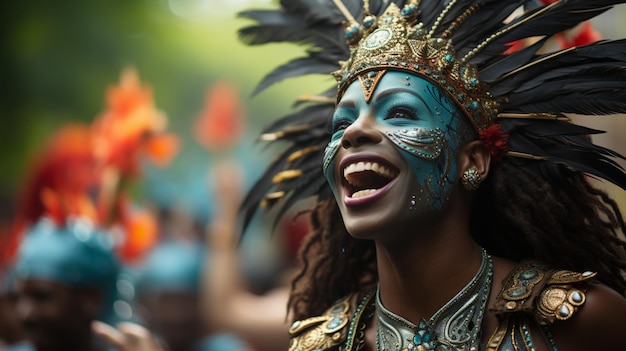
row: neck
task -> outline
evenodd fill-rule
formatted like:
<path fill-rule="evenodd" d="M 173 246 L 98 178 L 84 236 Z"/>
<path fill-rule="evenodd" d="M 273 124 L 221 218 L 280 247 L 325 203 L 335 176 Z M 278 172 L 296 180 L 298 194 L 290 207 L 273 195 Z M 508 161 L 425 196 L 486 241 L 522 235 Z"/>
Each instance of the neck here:
<path fill-rule="evenodd" d="M 414 323 L 418 323 L 422 318 L 427 320 L 440 308 L 452 298 L 474 277 L 480 266 L 481 260 L 481 249 L 472 239 L 466 225 L 458 225 L 459 221 L 437 220 L 437 226 L 417 226 L 417 228 L 428 228 L 412 234 L 412 241 L 408 241 L 403 245 L 390 245 L 380 242 L 376 242 L 380 295 L 383 305 L 389 310 Z M 409 233 L 403 233 L 406 238 Z"/>

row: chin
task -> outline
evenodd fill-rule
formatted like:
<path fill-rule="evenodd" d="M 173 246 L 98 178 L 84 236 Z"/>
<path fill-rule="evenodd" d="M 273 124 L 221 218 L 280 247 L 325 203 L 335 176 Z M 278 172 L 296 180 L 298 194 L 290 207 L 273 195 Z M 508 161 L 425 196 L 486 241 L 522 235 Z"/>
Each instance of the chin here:
<path fill-rule="evenodd" d="M 342 206 L 341 210 L 345 228 L 352 237 L 359 239 L 367 239 L 374 240 L 389 236 L 398 225 L 406 222 L 407 218 L 398 215 L 401 210 L 390 206 L 386 208 L 369 211 L 358 212 L 352 209 L 348 209 Z M 408 226 L 401 224 L 402 229 Z"/>

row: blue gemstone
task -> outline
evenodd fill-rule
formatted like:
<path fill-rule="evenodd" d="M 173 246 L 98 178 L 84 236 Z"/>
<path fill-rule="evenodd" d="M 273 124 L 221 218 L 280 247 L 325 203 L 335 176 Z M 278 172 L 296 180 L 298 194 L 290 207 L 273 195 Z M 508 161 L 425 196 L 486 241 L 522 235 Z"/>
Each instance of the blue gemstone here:
<path fill-rule="evenodd" d="M 464 94 L 460 94 L 462 93 L 458 94 L 457 93 L 457 97 L 459 101 L 463 101 L 465 97 Z"/>
<path fill-rule="evenodd" d="M 445 60 L 448 62 L 452 62 L 454 61 L 454 57 L 450 54 L 446 54 L 445 56 Z"/>
<path fill-rule="evenodd" d="M 331 320 L 327 327 L 328 329 L 332 329 L 336 328 L 343 322 L 343 318 L 340 317 L 336 317 Z"/>
<path fill-rule="evenodd" d="M 413 339 L 413 342 L 418 345 L 422 343 L 422 337 L 419 335 L 415 335 Z"/>
<path fill-rule="evenodd" d="M 478 102 L 474 101 L 471 104 L 471 108 L 474 109 L 478 109 L 479 105 Z"/>
<path fill-rule="evenodd" d="M 401 11 L 401 15 L 403 16 L 407 16 L 413 14 L 417 9 L 417 7 L 413 5 L 411 5 L 404 7 Z"/>
<path fill-rule="evenodd" d="M 523 287 L 519 287 L 509 291 L 509 293 L 508 294 L 513 297 L 517 297 L 523 295 L 527 292 L 527 289 Z"/>
<path fill-rule="evenodd" d="M 538 274 L 539 273 L 535 270 L 527 270 L 523 272 L 520 275 L 522 279 L 526 279 L 526 280 L 535 278 Z"/>
<path fill-rule="evenodd" d="M 478 79 L 474 78 L 471 78 L 470 80 L 470 84 L 473 86 L 477 85 L 478 83 Z"/>

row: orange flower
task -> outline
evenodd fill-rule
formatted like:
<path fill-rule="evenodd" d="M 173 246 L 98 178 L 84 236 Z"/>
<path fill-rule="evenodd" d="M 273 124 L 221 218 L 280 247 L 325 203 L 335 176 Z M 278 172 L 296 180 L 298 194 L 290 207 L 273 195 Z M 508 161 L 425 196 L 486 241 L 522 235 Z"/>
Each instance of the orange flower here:
<path fill-rule="evenodd" d="M 234 86 L 224 81 L 218 81 L 209 90 L 206 96 L 204 109 L 198 116 L 194 125 L 193 131 L 196 141 L 211 151 L 220 151 L 231 147 L 236 144 L 243 133 L 244 127 L 244 112 L 238 98 L 238 92 Z"/>
<path fill-rule="evenodd" d="M 132 69 L 126 69 L 122 74 L 119 84 L 108 89 L 106 97 L 106 110 L 94 120 L 94 152 L 99 161 L 106 166 L 111 166 L 117 169 L 125 175 L 137 175 L 139 167 L 139 158 L 144 155 L 161 164 L 168 162 L 177 151 L 177 144 L 174 136 L 166 133 L 167 119 L 165 115 L 155 107 L 151 88 L 141 84 L 137 72 Z M 154 153 L 153 139 L 167 135 L 168 142 L 159 145 L 158 152 Z M 151 157 L 157 155 L 156 159 Z"/>
<path fill-rule="evenodd" d="M 158 226 L 157 221 L 154 215 L 148 211 L 140 208 L 132 207 L 128 201 L 122 201 L 119 208 L 121 220 L 120 222 L 123 238 L 118 250 L 122 259 L 126 262 L 132 263 L 138 260 L 155 245 L 158 239 Z"/>

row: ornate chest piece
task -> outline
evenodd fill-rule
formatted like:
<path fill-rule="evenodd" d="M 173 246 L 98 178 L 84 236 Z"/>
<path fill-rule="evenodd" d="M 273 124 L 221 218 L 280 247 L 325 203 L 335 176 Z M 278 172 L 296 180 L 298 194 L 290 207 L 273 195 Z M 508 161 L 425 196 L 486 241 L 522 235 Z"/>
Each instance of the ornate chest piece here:
<path fill-rule="evenodd" d="M 441 308 L 427 321 L 423 319 L 416 325 L 386 309 L 382 304 L 378 291 L 376 298 L 376 308 L 378 316 L 378 324 L 376 340 L 376 351 L 425 351 L 429 350 L 442 351 L 464 351 L 479 350 L 480 331 L 485 309 L 491 288 L 493 275 L 493 265 L 491 257 L 483 249 L 483 256 L 481 266 L 470 282 L 453 298 Z"/>

